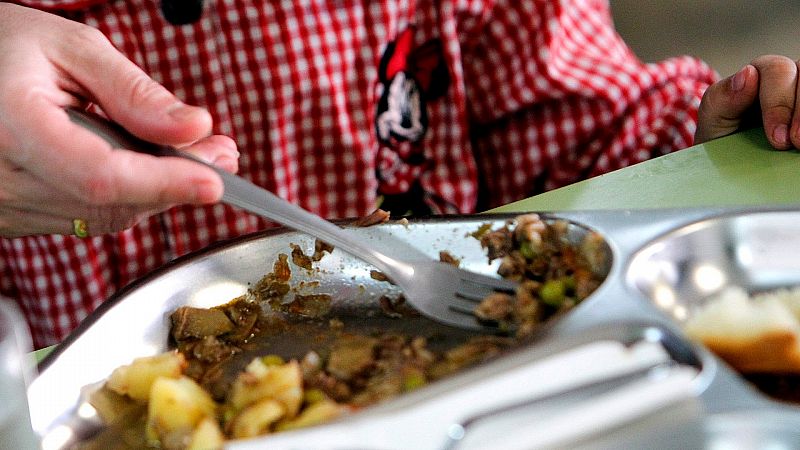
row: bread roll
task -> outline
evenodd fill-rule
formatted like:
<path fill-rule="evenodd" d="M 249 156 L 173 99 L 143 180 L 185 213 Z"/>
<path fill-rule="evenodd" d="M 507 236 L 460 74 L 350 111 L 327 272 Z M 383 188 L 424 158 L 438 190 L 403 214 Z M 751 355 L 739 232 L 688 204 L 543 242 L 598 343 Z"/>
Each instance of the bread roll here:
<path fill-rule="evenodd" d="M 701 342 L 736 369 L 744 373 L 800 373 L 800 289 L 786 290 L 779 290 L 750 297 L 741 288 L 731 288 L 710 299 L 693 313 L 685 325 L 685 332 L 690 338 Z"/>

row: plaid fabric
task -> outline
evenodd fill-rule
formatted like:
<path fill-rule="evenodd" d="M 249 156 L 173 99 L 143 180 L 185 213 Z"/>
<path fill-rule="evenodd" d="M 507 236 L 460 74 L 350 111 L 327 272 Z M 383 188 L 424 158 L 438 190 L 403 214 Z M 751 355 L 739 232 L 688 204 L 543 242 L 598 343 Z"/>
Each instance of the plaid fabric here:
<path fill-rule="evenodd" d="M 156 0 L 94 1 L 23 0 L 18 3 L 45 9 L 63 9 L 63 14 L 102 30 L 123 53 L 188 103 L 206 106 L 214 116 L 216 133 L 233 136 L 241 148 L 240 174 L 286 199 L 329 218 L 361 216 L 373 210 L 381 192 L 402 193 L 417 187 L 426 206 L 439 213 L 469 213 L 515 200 L 689 146 L 692 141 L 700 97 L 717 75 L 702 62 L 685 56 L 654 64 L 640 63 L 614 31 L 606 1 L 578 0 L 291 0 L 256 2 L 208 0 L 199 21 L 179 27 L 166 22 Z M 176 257 L 217 241 L 268 227 L 268 223 L 223 205 L 198 208 L 180 206 L 118 234 L 82 239 L 67 236 L 41 236 L 0 240 L 0 290 L 19 302 L 29 319 L 36 346 L 58 343 L 89 313 L 122 286 Z M 446 94 L 426 103 L 427 130 L 421 141 L 381 144 L 375 134 L 376 105 L 385 87 L 379 81 L 379 63 L 389 44 L 410 27 L 416 44 L 438 39 L 449 77 Z M 424 164 L 410 163 L 402 156 L 409 146 L 424 155 Z"/>

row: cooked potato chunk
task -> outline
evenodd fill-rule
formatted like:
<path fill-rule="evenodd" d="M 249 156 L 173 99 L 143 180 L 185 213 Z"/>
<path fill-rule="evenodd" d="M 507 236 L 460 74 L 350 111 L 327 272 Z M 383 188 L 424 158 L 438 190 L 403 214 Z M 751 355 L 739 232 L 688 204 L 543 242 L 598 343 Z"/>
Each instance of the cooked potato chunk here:
<path fill-rule="evenodd" d="M 186 450 L 217 450 L 223 448 L 224 436 L 216 420 L 208 416 L 198 424 L 191 436 L 191 438 Z"/>
<path fill-rule="evenodd" d="M 179 434 L 188 438 L 194 431 L 197 425 L 206 418 L 215 418 L 216 405 L 208 393 L 192 379 L 183 376 L 179 378 L 172 378 L 160 377 L 153 382 L 148 405 L 148 414 L 146 428 L 148 440 L 154 443 L 162 443 L 169 437 Z"/>
<path fill-rule="evenodd" d="M 301 428 L 319 424 L 332 420 L 340 416 L 346 411 L 346 407 L 342 406 L 331 400 L 325 399 L 316 402 L 305 408 L 297 417 L 292 420 L 284 421 L 280 422 L 276 427 L 276 431 L 283 431 Z"/>
<path fill-rule="evenodd" d="M 283 417 L 286 411 L 283 405 L 278 401 L 271 399 L 264 399 L 253 404 L 247 407 L 238 414 L 233 420 L 231 427 L 231 436 L 234 438 L 248 438 L 268 433 L 271 425 Z"/>
<path fill-rule="evenodd" d="M 119 367 L 114 370 L 107 382 L 107 387 L 118 394 L 125 395 L 135 400 L 144 401 L 148 399 L 153 381 L 159 377 L 176 378 L 181 375 L 186 365 L 186 361 L 182 353 L 175 352 L 168 352 L 152 356 L 137 358 L 131 364 Z"/>
<path fill-rule="evenodd" d="M 229 395 L 228 402 L 234 411 L 240 411 L 249 405 L 265 399 L 274 399 L 284 407 L 286 416 L 291 419 L 296 416 L 300 408 L 303 399 L 302 382 L 302 373 L 298 362 L 294 360 L 281 365 L 268 365 L 260 358 L 255 358 L 247 367 L 245 371 L 240 374 L 234 382 Z"/>

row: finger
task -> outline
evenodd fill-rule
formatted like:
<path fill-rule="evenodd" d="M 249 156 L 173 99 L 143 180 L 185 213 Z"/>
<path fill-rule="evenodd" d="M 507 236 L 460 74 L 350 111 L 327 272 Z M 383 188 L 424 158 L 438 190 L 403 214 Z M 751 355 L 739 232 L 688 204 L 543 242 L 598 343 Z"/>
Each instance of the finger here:
<path fill-rule="evenodd" d="M 73 195 L 36 177 L 28 171 L 11 164 L 4 160 L 0 159 L 0 179 L 4 181 L 0 186 L 0 205 L 15 208 L 42 212 L 63 209 L 70 212 L 77 200 Z M 181 150 L 232 173 L 238 171 L 238 159 L 239 153 L 233 140 L 225 136 L 211 136 Z M 159 205 L 164 208 L 171 205 Z M 155 205 L 147 209 L 154 209 Z"/>
<path fill-rule="evenodd" d="M 735 74 L 710 86 L 704 93 L 698 113 L 698 123 L 695 135 L 695 143 L 702 143 L 720 137 L 728 135 L 738 130 L 747 119 L 748 110 L 756 104 L 758 93 L 759 73 L 754 66 L 748 64 Z"/>
<path fill-rule="evenodd" d="M 65 39 L 55 40 L 45 50 L 52 61 L 72 77 L 85 95 L 98 104 L 109 117 L 142 139 L 163 144 L 178 145 L 195 141 L 210 134 L 212 120 L 210 115 L 205 109 L 184 104 L 165 88 L 145 74 L 141 69 L 114 48 L 104 35 L 91 27 L 80 26 Z"/>
<path fill-rule="evenodd" d="M 777 149 L 786 149 L 791 147 L 789 128 L 795 108 L 795 99 L 797 91 L 797 66 L 794 60 L 781 56 L 767 55 L 755 59 L 752 63 L 759 72 L 759 98 L 765 132 L 770 143 Z"/>
<path fill-rule="evenodd" d="M 35 177 L 28 171 L 13 165 L 4 160 L 0 160 L 0 177 L 3 181 L 0 185 L 0 206 L 26 209 L 31 205 L 42 204 L 42 209 L 63 204 L 75 200 L 74 196 Z"/>
<path fill-rule="evenodd" d="M 76 197 L 95 205 L 127 204 L 144 204 L 215 203 L 221 199 L 223 188 L 219 176 L 211 169 L 191 161 L 178 158 L 162 158 L 133 152 L 112 149 L 109 144 L 93 133 L 71 122 L 65 111 L 44 99 L 33 97 L 24 104 L 31 117 L 40 118 L 36 120 L 9 120 L 8 127 L 26 138 L 18 136 L 15 140 L 21 143 L 20 148 L 13 148 L 6 151 L 8 159 L 53 186 L 57 186 Z"/>
<path fill-rule="evenodd" d="M 180 150 L 192 154 L 205 161 L 231 173 L 236 173 L 238 170 L 238 159 L 240 154 L 234 141 L 230 137 L 219 135 L 212 135 Z"/>
<path fill-rule="evenodd" d="M 795 148 L 800 149 L 800 61 L 795 62 L 797 69 L 797 80 L 795 94 L 794 110 L 791 121 L 789 134 L 792 145 Z"/>
<path fill-rule="evenodd" d="M 90 207 L 86 205 L 79 205 L 66 215 L 55 213 L 5 207 L 0 207 L 0 236 L 8 238 L 47 234 L 76 235 L 76 229 L 75 220 L 79 220 L 86 235 L 79 234 L 79 237 L 94 236 L 120 231 L 130 228 L 150 216 L 159 213 L 161 209 L 146 210 L 141 208 L 125 207 L 106 208 L 100 209 Z"/>
<path fill-rule="evenodd" d="M 25 236 L 48 234 L 72 234 L 72 227 L 71 222 L 48 213 L 20 210 L 12 208 L 0 207 L 0 236 L 7 238 L 13 238 Z"/>
<path fill-rule="evenodd" d="M 0 207 L 5 209 L 46 215 L 55 218 L 60 218 L 61 222 L 76 217 L 80 217 L 91 221 L 97 225 L 95 229 L 103 232 L 116 231 L 130 227 L 132 223 L 132 218 L 163 211 L 174 205 L 169 204 L 113 205 L 105 206 L 91 205 L 37 179 L 27 172 L 21 171 L 5 171 L 0 168 L 0 179 L 6 180 L 0 188 Z"/>

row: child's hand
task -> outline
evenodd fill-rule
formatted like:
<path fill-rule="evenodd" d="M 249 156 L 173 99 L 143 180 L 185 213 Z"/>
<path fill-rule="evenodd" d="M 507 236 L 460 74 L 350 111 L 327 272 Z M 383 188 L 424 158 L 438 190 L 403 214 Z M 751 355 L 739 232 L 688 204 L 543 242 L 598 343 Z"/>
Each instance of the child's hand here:
<path fill-rule="evenodd" d="M 763 124 L 768 141 L 777 149 L 800 148 L 800 112 L 797 107 L 798 93 L 798 66 L 795 61 L 783 56 L 768 55 L 758 57 L 735 74 L 714 84 L 707 89 L 703 97 L 698 114 L 698 125 L 695 135 L 695 143 L 700 143 L 735 132 L 749 121 L 760 119 Z"/>

